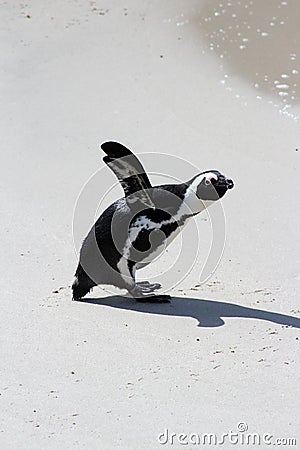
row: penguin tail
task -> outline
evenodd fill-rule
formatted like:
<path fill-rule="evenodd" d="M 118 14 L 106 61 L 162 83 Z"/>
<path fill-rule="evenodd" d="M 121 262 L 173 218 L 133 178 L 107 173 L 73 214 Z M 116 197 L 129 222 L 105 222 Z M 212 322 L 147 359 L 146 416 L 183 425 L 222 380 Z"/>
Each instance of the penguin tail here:
<path fill-rule="evenodd" d="M 83 269 L 81 265 L 79 264 L 76 271 L 75 276 L 75 278 L 72 285 L 73 296 L 73 300 L 76 301 L 80 300 L 83 297 L 90 292 L 91 289 L 96 285 L 86 273 Z"/>

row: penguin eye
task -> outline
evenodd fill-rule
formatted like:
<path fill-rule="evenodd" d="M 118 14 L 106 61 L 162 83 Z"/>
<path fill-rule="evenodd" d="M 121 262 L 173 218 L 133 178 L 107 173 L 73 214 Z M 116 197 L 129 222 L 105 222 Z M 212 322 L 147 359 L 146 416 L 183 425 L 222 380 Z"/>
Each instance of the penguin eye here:
<path fill-rule="evenodd" d="M 205 185 L 208 186 L 212 183 L 211 182 L 209 179 L 205 179 Z"/>

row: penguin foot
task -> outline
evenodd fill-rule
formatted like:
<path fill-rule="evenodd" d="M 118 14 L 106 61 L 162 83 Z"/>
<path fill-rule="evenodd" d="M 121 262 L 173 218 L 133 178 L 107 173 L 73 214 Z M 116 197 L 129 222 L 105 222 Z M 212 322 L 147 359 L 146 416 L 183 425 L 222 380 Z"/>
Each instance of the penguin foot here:
<path fill-rule="evenodd" d="M 132 296 L 137 302 L 148 303 L 169 303 L 171 298 L 170 295 L 151 295 L 151 289 L 150 287 L 148 291 L 148 285 L 146 281 L 146 283 L 147 289 L 146 287 L 144 288 L 137 283 L 133 289 L 129 290 L 129 292 Z M 149 285 L 151 286 L 150 282 Z M 145 282 L 144 285 L 145 287 Z"/>
<path fill-rule="evenodd" d="M 145 295 L 143 296 L 134 298 L 137 302 L 146 303 L 170 303 L 171 296 L 169 295 Z"/>
<path fill-rule="evenodd" d="M 147 281 L 137 282 L 136 284 L 141 292 L 145 293 L 152 292 L 161 288 L 162 287 L 160 283 L 151 283 Z"/>

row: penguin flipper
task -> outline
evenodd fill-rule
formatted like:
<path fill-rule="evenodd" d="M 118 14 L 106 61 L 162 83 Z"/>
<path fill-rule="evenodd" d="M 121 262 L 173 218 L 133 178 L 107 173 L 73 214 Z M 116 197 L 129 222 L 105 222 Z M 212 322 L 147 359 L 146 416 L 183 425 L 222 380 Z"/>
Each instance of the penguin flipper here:
<path fill-rule="evenodd" d="M 146 173 L 140 161 L 131 151 L 121 144 L 113 141 L 109 141 L 101 144 L 101 148 L 106 154 L 103 160 L 111 170 L 112 170 L 119 180 L 123 188 L 126 197 L 130 197 L 133 202 L 137 198 L 148 207 L 152 208 L 156 207 L 151 199 L 147 190 L 153 188 Z"/>

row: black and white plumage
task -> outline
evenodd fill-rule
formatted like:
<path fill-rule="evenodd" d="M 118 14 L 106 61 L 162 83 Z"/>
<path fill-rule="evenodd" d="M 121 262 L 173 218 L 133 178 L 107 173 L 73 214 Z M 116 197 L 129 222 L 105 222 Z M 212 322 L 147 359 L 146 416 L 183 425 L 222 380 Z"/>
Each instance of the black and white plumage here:
<path fill-rule="evenodd" d="M 106 154 L 103 160 L 118 178 L 126 196 L 116 201 L 105 210 L 96 222 L 84 240 L 80 253 L 80 258 L 72 287 L 74 300 L 78 300 L 84 296 L 96 285 L 105 284 L 113 285 L 128 291 L 137 301 L 151 302 L 158 301 L 168 301 L 169 296 L 161 295 L 153 295 L 152 292 L 161 287 L 158 283 L 152 284 L 147 282 L 137 283 L 135 279 L 136 270 L 147 265 L 165 249 L 179 233 L 190 218 L 198 214 L 212 203 L 223 197 L 227 190 L 233 188 L 233 181 L 227 178 L 216 170 L 205 171 L 195 176 L 189 181 L 179 184 L 168 184 L 153 187 L 142 165 L 136 156 L 124 146 L 116 142 L 105 142 L 100 146 Z"/>

